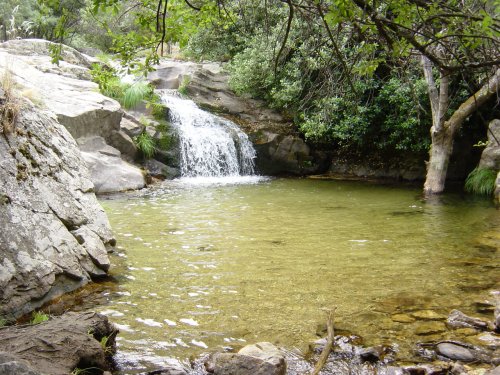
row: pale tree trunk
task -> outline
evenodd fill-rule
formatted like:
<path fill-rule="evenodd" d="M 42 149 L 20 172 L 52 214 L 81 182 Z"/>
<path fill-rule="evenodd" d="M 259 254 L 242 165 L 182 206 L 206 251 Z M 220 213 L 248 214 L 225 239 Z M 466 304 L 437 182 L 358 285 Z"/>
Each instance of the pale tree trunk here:
<path fill-rule="evenodd" d="M 431 104 L 432 118 L 433 123 L 431 129 L 431 147 L 429 160 L 427 164 L 427 173 L 424 185 L 424 192 L 426 195 L 439 194 L 444 190 L 448 166 L 453 147 L 453 141 L 455 135 L 465 120 L 479 107 L 483 104 L 495 93 L 499 90 L 500 82 L 500 69 L 473 95 L 466 100 L 452 115 L 447 121 L 445 118 L 449 103 L 449 96 L 448 92 L 449 84 L 449 78 L 447 72 L 442 70 L 440 72 L 440 85 L 438 90 L 432 74 L 432 64 L 426 57 L 422 56 L 422 63 L 425 77 L 428 87 L 429 96 Z"/>

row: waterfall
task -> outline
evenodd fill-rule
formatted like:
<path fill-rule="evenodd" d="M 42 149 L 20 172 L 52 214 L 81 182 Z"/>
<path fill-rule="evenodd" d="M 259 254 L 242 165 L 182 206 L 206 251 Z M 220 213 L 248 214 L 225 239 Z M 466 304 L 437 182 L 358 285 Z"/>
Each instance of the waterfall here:
<path fill-rule="evenodd" d="M 181 166 L 181 177 L 222 177 L 250 175 L 254 175 L 254 161 L 256 153 L 246 134 L 239 129 L 237 125 L 230 121 L 214 115 L 199 108 L 193 101 L 181 98 L 178 93 L 166 89 L 162 93 L 162 101 L 168 106 L 170 121 L 178 130 L 180 144 Z"/>

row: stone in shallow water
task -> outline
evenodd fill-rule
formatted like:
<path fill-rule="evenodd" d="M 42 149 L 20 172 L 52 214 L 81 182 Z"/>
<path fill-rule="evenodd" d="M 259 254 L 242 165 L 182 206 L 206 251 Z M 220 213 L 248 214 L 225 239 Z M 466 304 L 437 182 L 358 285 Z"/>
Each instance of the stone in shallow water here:
<path fill-rule="evenodd" d="M 443 356 L 452 360 L 455 360 L 467 362 L 471 362 L 476 359 L 473 352 L 467 348 L 462 346 L 450 343 L 441 343 L 437 345 L 436 350 L 439 355 Z"/>
<path fill-rule="evenodd" d="M 391 316 L 391 318 L 394 322 L 403 323 L 411 323 L 415 321 L 415 318 L 407 314 L 395 314 Z"/>
<path fill-rule="evenodd" d="M 470 317 L 458 310 L 452 310 L 447 320 L 448 327 L 455 328 L 471 328 L 479 330 L 487 330 L 489 327 L 489 323 L 479 318 Z"/>
<path fill-rule="evenodd" d="M 215 353 L 205 364 L 207 371 L 216 375 L 286 375 L 286 364 L 284 356 L 273 344 L 266 342 L 262 342 L 252 345 L 247 345 L 237 353 Z"/>
<path fill-rule="evenodd" d="M 446 317 L 440 314 L 439 314 L 432 310 L 421 310 L 415 312 L 411 314 L 414 318 L 421 320 L 442 320 L 446 319 Z"/>
<path fill-rule="evenodd" d="M 444 323 L 432 321 L 433 322 L 427 322 L 418 324 L 415 330 L 415 334 L 420 335 L 431 335 L 443 332 L 447 331 L 446 330 Z"/>

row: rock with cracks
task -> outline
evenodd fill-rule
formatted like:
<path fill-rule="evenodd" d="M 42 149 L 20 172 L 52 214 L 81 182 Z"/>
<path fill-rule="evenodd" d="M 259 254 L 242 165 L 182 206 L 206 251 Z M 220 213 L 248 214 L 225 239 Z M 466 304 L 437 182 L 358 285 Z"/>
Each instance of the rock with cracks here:
<path fill-rule="evenodd" d="M 93 313 L 87 313 L 79 314 L 70 312 L 64 315 L 36 325 L 14 326 L 4 328 L 0 330 L 0 374 L 8 374 L 4 370 L 11 369 L 10 374 L 16 374 L 35 375 L 39 374 L 52 375 L 69 375 L 76 369 L 84 370 L 91 369 L 93 373 L 105 371 L 109 369 L 106 350 L 111 353 L 114 347 L 114 342 L 117 331 L 104 315 Z"/>
<path fill-rule="evenodd" d="M 80 287 L 94 278 L 105 276 L 110 265 L 107 250 L 115 243 L 108 220 L 94 193 L 94 186 L 76 143 L 66 129 L 57 122 L 53 114 L 35 109 L 25 102 L 21 107 L 15 130 L 10 135 L 0 134 L 0 237 L 0 317 L 11 319 L 30 312 L 53 298 Z"/>

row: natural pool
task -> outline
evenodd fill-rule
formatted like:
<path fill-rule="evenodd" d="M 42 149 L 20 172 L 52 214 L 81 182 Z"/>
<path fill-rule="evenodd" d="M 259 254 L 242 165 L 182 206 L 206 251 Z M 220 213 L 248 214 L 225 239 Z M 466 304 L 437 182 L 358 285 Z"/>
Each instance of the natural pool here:
<path fill-rule="evenodd" d="M 441 320 L 454 308 L 478 316 L 474 303 L 487 297 L 490 290 L 497 287 L 500 214 L 489 200 L 457 195 L 446 195 L 432 201 L 423 201 L 419 187 L 399 187 L 355 182 L 303 179 L 276 179 L 244 184 L 199 184 L 173 180 L 151 190 L 113 197 L 102 201 L 116 235 L 119 247 L 113 272 L 119 280 L 118 290 L 109 294 L 109 304 L 98 307 L 120 325 L 119 349 L 131 367 L 169 357 L 183 359 L 227 346 L 237 346 L 260 341 L 270 341 L 280 346 L 305 350 L 308 343 L 316 339 L 316 327 L 325 320 L 324 308 L 336 307 L 335 326 L 361 335 L 366 345 L 397 343 L 402 358 L 410 357 L 414 342 L 449 336 Z M 428 315 L 433 314 L 430 320 L 420 320 L 419 315 Z"/>

